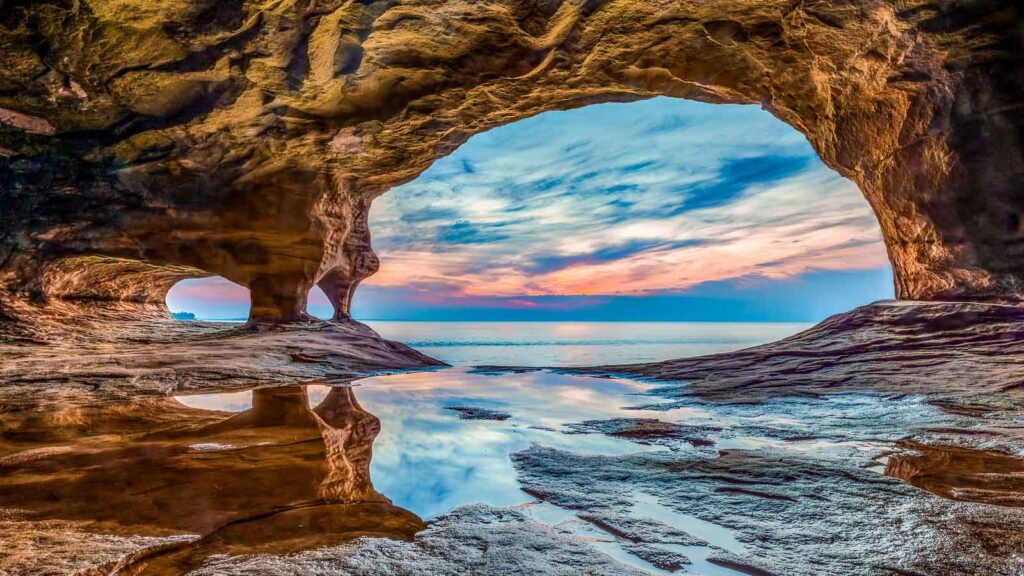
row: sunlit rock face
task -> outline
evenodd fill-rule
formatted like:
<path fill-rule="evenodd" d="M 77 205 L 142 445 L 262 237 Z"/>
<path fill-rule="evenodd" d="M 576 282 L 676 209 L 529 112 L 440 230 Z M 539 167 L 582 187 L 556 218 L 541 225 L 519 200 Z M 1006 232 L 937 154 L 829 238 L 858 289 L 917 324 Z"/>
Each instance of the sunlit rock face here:
<path fill-rule="evenodd" d="M 386 340 L 366 325 L 350 320 L 330 323 L 314 322 L 262 327 L 227 327 L 219 322 L 179 322 L 166 318 L 132 318 L 141 311 L 155 316 L 159 311 L 154 305 L 123 305 L 112 309 L 109 302 L 83 306 L 81 302 L 57 301 L 28 324 L 0 323 L 0 380 L 4 401 L 17 403 L 16 398 L 53 405 L 84 391 L 103 389 L 118 397 L 152 396 L 297 383 L 345 383 L 382 369 L 410 369 L 444 365 L 438 361 L 397 342 Z"/>
<path fill-rule="evenodd" d="M 169 286 L 181 278 L 217 274 L 251 289 L 253 322 L 303 318 L 309 287 L 319 284 L 344 318 L 353 289 L 378 267 L 365 219 L 371 200 L 397 184 L 407 181 L 478 132 L 548 110 L 666 95 L 714 102 L 759 104 L 806 136 L 827 164 L 858 183 L 878 217 L 893 266 L 900 299 L 1019 300 L 1024 276 L 1021 117 L 1022 92 L 1020 10 L 1012 0 L 761 1 L 555 0 L 312 2 L 93 0 L 87 3 L 56 0 L 9 5 L 0 20 L 0 277 L 8 298 L 116 300 L 160 305 Z"/>

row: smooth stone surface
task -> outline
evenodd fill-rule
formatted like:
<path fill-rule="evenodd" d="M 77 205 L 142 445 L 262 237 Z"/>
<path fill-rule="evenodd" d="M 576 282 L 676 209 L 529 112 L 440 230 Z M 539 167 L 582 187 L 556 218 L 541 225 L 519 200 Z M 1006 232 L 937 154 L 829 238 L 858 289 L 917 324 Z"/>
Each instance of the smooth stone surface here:
<path fill-rule="evenodd" d="M 687 558 L 686 570 L 709 575 L 913 572 L 951 574 L 1016 574 L 1023 551 L 1024 508 L 1019 507 L 1024 440 L 1019 424 L 1023 406 L 1004 393 L 976 395 L 958 411 L 928 395 L 857 393 L 766 397 L 741 403 L 709 401 L 679 385 L 670 389 L 622 379 L 586 377 L 547 370 L 501 372 L 451 369 L 371 377 L 352 387 L 269 387 L 200 395 L 122 397 L 123 391 L 98 389 L 32 405 L 4 405 L 0 425 L 0 534 L 0 572 L 47 574 L 49 555 L 60 554 L 67 571 L 125 566 L 144 574 L 339 574 L 642 573 L 667 574 Z M 517 417 L 504 421 L 461 420 L 445 408 L 460 404 L 506 409 Z M 633 438 L 578 432 L 572 422 L 611 431 L 642 425 L 643 441 L 672 447 L 638 446 Z M 716 446 L 695 448 L 677 437 L 677 427 L 701 429 Z"/>
<path fill-rule="evenodd" d="M 537 446 L 512 456 L 524 487 L 544 501 L 585 514 L 621 513 L 637 506 L 653 507 L 666 517 L 694 517 L 731 531 L 739 542 L 711 541 L 729 553 L 709 556 L 731 561 L 734 567 L 750 566 L 765 574 L 875 574 L 893 572 L 965 575 L 983 573 L 1009 576 L 1019 572 L 1024 544 L 1024 514 L 1020 509 L 970 502 L 953 502 L 919 490 L 897 480 L 855 466 L 827 467 L 813 456 L 783 455 L 753 450 L 724 450 L 718 458 L 687 458 L 668 451 L 619 456 L 588 456 Z"/>
<path fill-rule="evenodd" d="M 438 367 L 445 365 L 400 343 L 386 340 L 364 324 L 349 320 L 328 322 L 316 321 L 260 327 L 249 327 L 224 323 L 182 322 L 161 318 L 111 322 L 109 331 L 99 328 L 69 332 L 47 331 L 45 340 L 0 339 L 0 354 L 5 358 L 0 368 L 0 402 L 7 405 L 68 402 L 70 398 L 98 389 L 113 397 L 134 398 L 141 395 L 162 396 L 171 394 L 306 383 L 343 383 L 382 371 Z"/>
<path fill-rule="evenodd" d="M 694 447 L 713 446 L 715 442 L 707 438 L 708 427 L 701 427 L 683 426 L 654 419 L 626 419 L 621 418 L 602 421 L 592 420 L 566 425 L 573 433 L 600 433 L 615 437 L 624 438 L 642 444 L 655 444 L 673 447 L 677 446 L 681 443 L 686 443 Z"/>

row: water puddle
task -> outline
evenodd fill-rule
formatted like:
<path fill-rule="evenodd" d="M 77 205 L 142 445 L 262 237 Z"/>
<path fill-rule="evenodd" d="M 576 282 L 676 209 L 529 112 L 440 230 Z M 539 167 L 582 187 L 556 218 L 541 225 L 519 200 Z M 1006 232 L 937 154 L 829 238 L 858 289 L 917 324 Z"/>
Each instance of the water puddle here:
<path fill-rule="evenodd" d="M 661 504 L 656 496 L 642 492 L 636 492 L 633 511 L 637 516 L 653 518 L 666 524 L 680 529 L 709 543 L 714 546 L 736 554 L 742 554 L 745 550 L 743 544 L 738 541 L 731 530 L 713 523 L 702 520 L 694 516 L 680 513 Z"/>
<path fill-rule="evenodd" d="M 540 522 L 565 529 L 586 540 L 597 549 L 625 564 L 656 574 L 671 574 L 681 572 L 705 576 L 737 576 L 743 573 L 708 561 L 716 553 L 715 549 L 707 546 L 692 546 L 664 543 L 652 543 L 649 547 L 682 556 L 689 561 L 682 570 L 671 570 L 660 567 L 638 556 L 627 548 L 629 542 L 593 524 L 579 519 L 575 513 L 546 502 L 529 505 L 528 512 Z M 717 546 L 716 541 L 742 548 L 729 531 L 716 525 L 670 511 L 657 517 L 657 511 L 638 503 L 634 510 L 638 515 L 657 519 L 675 528 L 689 532 Z M 641 493 L 637 497 L 645 501 L 655 498 Z M 669 520 L 678 522 L 670 525 Z"/>
<path fill-rule="evenodd" d="M 946 498 L 1014 507 L 1024 507 L 1024 459 L 1009 454 L 956 447 L 937 447 L 906 440 L 897 443 L 902 452 L 889 455 L 885 462 L 884 473 L 889 476 L 900 479 L 914 486 Z"/>

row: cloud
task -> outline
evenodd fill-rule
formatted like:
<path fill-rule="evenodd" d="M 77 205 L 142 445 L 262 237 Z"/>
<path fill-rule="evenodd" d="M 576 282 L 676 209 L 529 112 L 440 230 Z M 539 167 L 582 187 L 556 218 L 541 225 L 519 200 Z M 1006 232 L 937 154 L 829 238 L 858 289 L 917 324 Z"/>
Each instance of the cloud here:
<path fill-rule="evenodd" d="M 717 177 L 710 182 L 695 186 L 683 187 L 679 192 L 685 199 L 678 210 L 680 212 L 726 204 L 735 201 L 754 186 L 763 186 L 771 184 L 800 173 L 809 163 L 810 157 L 765 155 L 749 158 L 730 158 L 725 160 L 718 173 Z"/>
<path fill-rule="evenodd" d="M 232 303 L 242 301 L 249 302 L 249 290 L 244 287 L 217 276 L 200 279 L 188 279 L 178 282 L 171 290 L 168 297 L 171 301 L 183 300 L 183 301 L 199 299 L 214 302 L 227 302 Z"/>
<path fill-rule="evenodd" d="M 607 262 L 613 262 L 643 253 L 667 252 L 684 248 L 699 246 L 705 241 L 698 239 L 690 239 L 675 241 L 666 241 L 658 239 L 631 239 L 617 244 L 613 244 L 599 248 L 595 251 L 578 254 L 547 256 L 541 256 L 530 260 L 529 267 L 525 270 L 534 274 L 541 274 L 555 271 L 575 266 L 590 265 Z"/>
<path fill-rule="evenodd" d="M 509 235 L 500 231 L 506 224 L 500 223 L 474 224 L 465 220 L 458 220 L 452 224 L 439 227 L 435 245 L 442 246 L 454 244 L 484 244 L 501 242 L 511 239 Z"/>
<path fill-rule="evenodd" d="M 811 270 L 795 278 L 775 279 L 755 273 L 722 281 L 702 283 L 685 290 L 656 292 L 633 295 L 595 296 L 558 295 L 515 297 L 453 295 L 436 289 L 425 292 L 416 287 L 392 287 L 368 286 L 361 290 L 354 303 L 356 317 L 370 319 L 493 321 L 511 320 L 552 321 L 815 321 L 869 301 L 891 297 L 892 275 L 888 267 L 863 270 Z"/>

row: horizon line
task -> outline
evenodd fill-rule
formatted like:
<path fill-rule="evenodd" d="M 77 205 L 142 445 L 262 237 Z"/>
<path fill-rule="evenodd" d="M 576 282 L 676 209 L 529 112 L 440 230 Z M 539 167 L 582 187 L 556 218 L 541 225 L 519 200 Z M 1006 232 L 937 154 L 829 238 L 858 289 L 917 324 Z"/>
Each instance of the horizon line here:
<path fill-rule="evenodd" d="M 501 319 L 439 319 L 433 320 L 413 319 L 370 318 L 362 319 L 351 319 L 357 322 L 406 322 L 429 323 L 550 323 L 558 322 L 591 323 L 664 323 L 668 324 L 681 323 L 755 323 L 799 324 L 816 323 L 821 320 L 678 320 L 646 320 L 642 319 L 632 320 L 571 319 L 531 320 Z M 249 318 L 209 318 L 196 316 L 194 320 L 178 320 L 182 321 L 235 322 L 246 322 Z M 317 317 L 317 319 L 325 322 L 331 320 Z"/>

